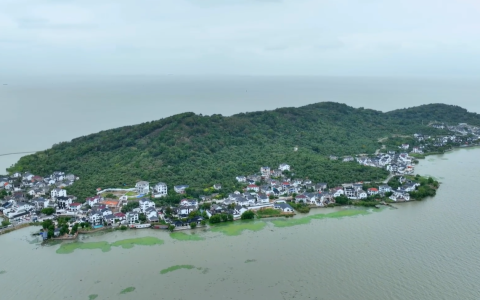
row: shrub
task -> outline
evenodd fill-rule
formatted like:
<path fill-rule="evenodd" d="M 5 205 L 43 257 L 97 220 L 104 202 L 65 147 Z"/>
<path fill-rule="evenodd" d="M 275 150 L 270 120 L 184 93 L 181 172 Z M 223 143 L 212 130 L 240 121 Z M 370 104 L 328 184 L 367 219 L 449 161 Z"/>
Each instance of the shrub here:
<path fill-rule="evenodd" d="M 242 212 L 241 219 L 243 220 L 254 219 L 255 217 L 255 215 L 253 211 L 249 210 L 248 210 L 243 213 Z"/>

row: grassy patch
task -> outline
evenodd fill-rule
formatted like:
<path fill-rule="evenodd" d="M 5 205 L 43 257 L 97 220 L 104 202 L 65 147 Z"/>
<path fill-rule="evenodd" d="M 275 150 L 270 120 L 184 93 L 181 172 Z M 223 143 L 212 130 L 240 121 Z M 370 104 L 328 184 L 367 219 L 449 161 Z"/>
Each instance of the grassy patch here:
<path fill-rule="evenodd" d="M 89 295 L 89 300 L 94 300 L 99 296 L 96 294 L 91 294 L 93 295 Z"/>
<path fill-rule="evenodd" d="M 62 244 L 56 252 L 58 254 L 68 254 L 73 253 L 76 249 L 80 249 L 89 250 L 99 249 L 103 252 L 107 252 L 111 250 L 111 247 L 121 247 L 125 249 L 129 249 L 134 247 L 135 245 L 144 246 L 163 245 L 164 241 L 157 238 L 151 237 L 144 237 L 140 238 L 121 240 L 113 243 L 103 242 L 89 242 L 85 243 L 81 242 L 67 243 Z"/>
<path fill-rule="evenodd" d="M 75 242 L 73 243 L 66 243 L 62 244 L 58 250 L 55 252 L 58 254 L 68 254 L 72 253 L 77 249 L 90 250 L 99 249 L 103 252 L 107 252 L 111 250 L 111 245 L 107 242 L 91 242 L 87 243 L 79 242 Z"/>
<path fill-rule="evenodd" d="M 120 292 L 120 294 L 125 294 L 130 293 L 134 291 L 135 291 L 135 287 L 129 287 L 125 289 Z"/>
<path fill-rule="evenodd" d="M 274 216 L 278 216 L 282 214 L 282 211 L 278 209 L 268 208 L 263 208 L 265 209 L 260 209 L 257 211 L 257 215 L 260 217 L 267 217 Z"/>
<path fill-rule="evenodd" d="M 193 269 L 196 267 L 192 265 L 177 265 L 175 266 L 174 266 L 164 269 L 160 271 L 160 274 L 164 274 L 175 271 L 182 269 L 189 269 L 187 270 Z"/>
<path fill-rule="evenodd" d="M 366 215 L 370 213 L 366 210 L 354 210 L 351 209 L 347 210 L 343 210 L 331 213 L 325 214 L 321 214 L 313 215 L 301 218 L 283 219 L 275 220 L 271 221 L 275 227 L 289 227 L 299 225 L 308 224 L 311 220 L 316 219 L 324 219 L 337 218 L 350 217 L 360 215 Z"/>
<path fill-rule="evenodd" d="M 202 237 L 194 234 L 188 234 L 181 232 L 174 232 L 170 234 L 170 237 L 173 239 L 181 241 L 201 241 L 206 239 Z"/>
<path fill-rule="evenodd" d="M 128 239 L 117 241 L 111 244 L 111 246 L 117 247 L 121 247 L 125 249 L 129 249 L 134 247 L 135 245 L 144 246 L 163 245 L 164 241 L 154 237 L 144 237 L 140 238 Z"/>
<path fill-rule="evenodd" d="M 216 232 L 221 232 L 229 236 L 234 236 L 239 235 L 245 230 L 257 231 L 261 230 L 266 226 L 266 222 L 244 221 L 237 221 L 235 222 L 225 223 L 217 225 L 211 228 L 211 231 Z"/>
<path fill-rule="evenodd" d="M 137 193 L 133 191 L 130 191 L 125 194 L 127 196 L 137 196 Z"/>

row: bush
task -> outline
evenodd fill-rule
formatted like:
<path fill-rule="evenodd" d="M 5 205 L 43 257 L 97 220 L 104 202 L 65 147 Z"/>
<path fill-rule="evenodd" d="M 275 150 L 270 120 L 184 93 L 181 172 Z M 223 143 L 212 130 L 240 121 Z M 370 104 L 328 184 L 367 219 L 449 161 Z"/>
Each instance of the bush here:
<path fill-rule="evenodd" d="M 242 213 L 241 218 L 243 220 L 247 220 L 256 218 L 255 217 L 255 215 L 253 211 L 249 210 Z"/>
<path fill-rule="evenodd" d="M 173 225 L 169 225 L 168 228 L 169 231 L 173 232 L 175 228 L 175 226 Z"/>
<path fill-rule="evenodd" d="M 212 218 L 211 216 L 209 220 L 210 224 L 214 224 L 222 222 L 222 218 L 220 214 L 215 214 L 217 215 L 213 215 Z"/>
<path fill-rule="evenodd" d="M 56 210 L 53 208 L 45 208 L 41 210 L 41 214 L 42 213 L 46 215 L 50 215 L 54 214 Z"/>
<path fill-rule="evenodd" d="M 123 225 L 121 227 L 120 225 L 120 230 L 124 231 L 127 230 L 127 226 Z"/>
<path fill-rule="evenodd" d="M 190 224 L 190 228 L 193 229 L 195 229 L 197 227 L 197 223 L 195 222 L 191 222 Z"/>

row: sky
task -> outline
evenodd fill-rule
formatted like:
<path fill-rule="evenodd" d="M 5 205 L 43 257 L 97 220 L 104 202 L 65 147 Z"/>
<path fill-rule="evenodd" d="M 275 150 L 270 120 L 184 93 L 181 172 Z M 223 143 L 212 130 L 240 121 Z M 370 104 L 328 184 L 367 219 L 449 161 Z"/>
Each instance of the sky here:
<path fill-rule="evenodd" d="M 91 74 L 120 75 L 153 74 L 224 75 L 309 75 L 334 76 L 480 76 L 480 0 L 226 0 L 1 0 L 0 5 L 0 75 L 87 75 Z"/>

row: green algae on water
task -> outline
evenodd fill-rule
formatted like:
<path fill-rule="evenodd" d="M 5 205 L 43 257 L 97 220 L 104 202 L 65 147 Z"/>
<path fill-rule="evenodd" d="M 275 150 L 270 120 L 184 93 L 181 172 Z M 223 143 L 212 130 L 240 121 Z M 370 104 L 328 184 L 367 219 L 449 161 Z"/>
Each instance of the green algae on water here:
<path fill-rule="evenodd" d="M 125 249 L 129 249 L 134 247 L 135 245 L 144 246 L 163 245 L 164 241 L 154 237 L 144 237 L 140 238 L 128 239 L 117 241 L 111 244 L 111 246 L 116 247 L 121 247 Z"/>
<path fill-rule="evenodd" d="M 200 241 L 205 240 L 205 238 L 194 234 L 188 234 L 181 232 L 174 232 L 170 234 L 170 237 L 173 239 L 181 241 Z"/>
<path fill-rule="evenodd" d="M 245 261 L 245 263 L 249 263 L 256 262 L 256 260 L 254 259 L 249 259 Z"/>
<path fill-rule="evenodd" d="M 66 243 L 62 244 L 58 250 L 55 252 L 58 254 L 68 254 L 72 253 L 77 249 L 90 250 L 99 249 L 103 252 L 107 252 L 111 250 L 111 245 L 107 242 L 90 242 L 86 243 L 82 242 L 74 242 L 72 243 Z"/>
<path fill-rule="evenodd" d="M 135 245 L 144 246 L 163 245 L 164 241 L 157 238 L 151 237 L 142 237 L 144 238 L 127 239 L 118 241 L 113 243 L 104 242 L 83 242 L 63 243 L 60 247 L 56 252 L 58 254 L 68 254 L 72 253 L 77 249 L 90 250 L 99 249 L 103 252 L 109 252 L 112 246 L 115 247 L 121 247 L 125 249 L 129 249 L 134 247 Z"/>
<path fill-rule="evenodd" d="M 130 293 L 134 291 L 135 291 L 135 287 L 129 287 L 125 289 L 120 292 L 120 294 L 125 294 Z"/>
<path fill-rule="evenodd" d="M 232 222 L 224 223 L 211 227 L 211 231 L 216 232 L 221 232 L 229 236 L 235 236 L 239 235 L 245 230 L 255 231 L 259 231 L 263 229 L 266 225 L 266 223 L 262 221 L 235 221 L 237 222 Z"/>
<path fill-rule="evenodd" d="M 193 269 L 196 267 L 192 265 L 177 265 L 175 266 L 174 266 L 164 269 L 160 271 L 160 275 L 161 273 L 162 275 L 167 273 L 182 269 L 189 269 L 187 270 Z"/>
<path fill-rule="evenodd" d="M 0 275 L 5 274 L 7 272 L 5 270 L 1 270 L 0 273 Z"/>
<path fill-rule="evenodd" d="M 94 300 L 99 296 L 96 294 L 91 294 L 93 295 L 89 295 L 89 300 Z"/>
<path fill-rule="evenodd" d="M 362 210 L 348 209 L 326 214 L 319 214 L 308 216 L 301 218 L 283 219 L 275 220 L 271 221 L 275 227 L 289 227 L 299 225 L 308 224 L 311 220 L 316 219 L 330 219 L 337 218 L 350 217 L 360 215 L 367 215 L 371 213 L 366 210 Z"/>

